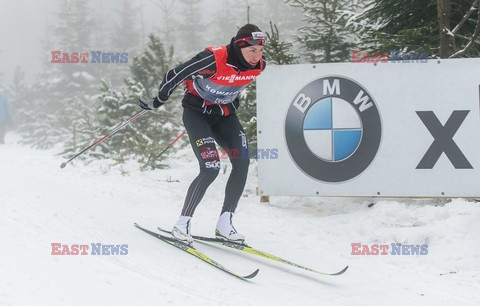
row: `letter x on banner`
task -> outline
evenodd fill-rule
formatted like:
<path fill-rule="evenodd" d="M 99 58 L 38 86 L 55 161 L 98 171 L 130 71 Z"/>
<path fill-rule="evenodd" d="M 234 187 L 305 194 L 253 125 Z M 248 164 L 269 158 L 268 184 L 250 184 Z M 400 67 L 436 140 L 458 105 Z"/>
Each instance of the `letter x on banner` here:
<path fill-rule="evenodd" d="M 473 169 L 472 166 L 455 142 L 454 143 L 453 137 L 465 119 L 469 112 L 469 110 L 455 110 L 451 115 L 443 127 L 441 123 L 432 111 L 418 111 L 416 112 L 431 134 L 435 139 L 415 169 L 432 169 L 442 154 L 444 152 L 450 161 L 456 169 Z"/>

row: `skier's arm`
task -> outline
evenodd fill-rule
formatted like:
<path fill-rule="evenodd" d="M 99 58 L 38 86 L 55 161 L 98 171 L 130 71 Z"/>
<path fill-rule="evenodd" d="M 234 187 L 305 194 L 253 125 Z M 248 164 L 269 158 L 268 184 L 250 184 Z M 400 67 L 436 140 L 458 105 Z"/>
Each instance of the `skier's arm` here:
<path fill-rule="evenodd" d="M 145 97 L 141 97 L 138 104 L 142 109 L 151 110 L 159 107 L 164 104 L 177 86 L 185 80 L 198 76 L 205 78 L 213 76 L 216 72 L 216 64 L 214 56 L 212 52 L 208 50 L 204 50 L 188 61 L 169 71 L 165 74 L 159 89 L 158 95 L 152 99 L 149 99 Z"/>
<path fill-rule="evenodd" d="M 206 78 L 213 76 L 216 72 L 216 66 L 214 54 L 208 50 L 204 50 L 188 61 L 171 70 L 166 73 L 160 86 L 157 98 L 163 102 L 167 100 L 177 86 L 184 81 L 193 77 L 199 76 Z"/>

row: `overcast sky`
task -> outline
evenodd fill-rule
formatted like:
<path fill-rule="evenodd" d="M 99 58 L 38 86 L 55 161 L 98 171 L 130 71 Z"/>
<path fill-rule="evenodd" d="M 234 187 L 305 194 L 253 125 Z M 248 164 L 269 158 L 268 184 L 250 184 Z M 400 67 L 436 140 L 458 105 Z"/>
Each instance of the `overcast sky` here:
<path fill-rule="evenodd" d="M 45 35 L 48 25 L 52 26 L 56 23 L 60 0 L 0 0 L 0 75 L 0 84 L 10 84 L 12 81 L 13 71 L 18 64 L 27 72 L 27 80 L 31 82 L 35 72 L 37 72 L 44 67 L 42 62 L 52 60 L 41 54 L 41 42 Z M 152 26 L 149 20 L 154 21 L 154 13 L 159 9 L 154 5 L 152 0 L 134 0 L 135 3 L 142 7 L 146 22 L 146 27 Z M 98 12 L 107 13 L 110 11 L 114 14 L 115 6 L 121 1 L 111 0 L 104 0 L 100 1 L 90 1 L 89 5 Z M 83 50 L 71 50 L 71 52 L 78 51 L 85 51 Z"/>
<path fill-rule="evenodd" d="M 51 60 L 48 58 L 43 58 L 41 51 L 41 42 L 45 37 L 47 26 L 55 24 L 57 17 L 60 0 L 0 0 L 0 73 L 4 73 L 0 78 L 0 84 L 11 84 L 14 69 L 19 64 L 26 72 L 28 81 L 32 80 L 34 73 L 39 71 L 43 67 L 42 62 Z M 115 0 L 94 1 L 95 10 L 112 10 L 115 6 Z M 135 2 L 143 2 L 151 7 L 151 0 L 135 0 Z M 144 11 L 148 12 L 148 8 Z"/>
<path fill-rule="evenodd" d="M 28 83 L 32 83 L 36 72 L 45 69 L 45 63 L 52 59 L 46 54 L 42 54 L 41 42 L 44 38 L 48 27 L 54 25 L 56 21 L 61 0 L 0 0 L 0 84 L 11 84 L 15 67 L 19 65 L 26 71 Z M 132 0 L 135 6 L 141 7 L 142 11 L 146 35 L 159 29 L 161 25 L 159 18 L 160 9 L 153 2 L 158 1 L 171 1 L 169 0 Z M 120 0 L 103 0 L 99 1 L 90 1 L 88 5 L 100 15 L 108 17 L 111 11 L 113 17 L 116 6 L 120 4 Z M 218 1 L 224 0 L 202 0 L 202 6 L 206 9 L 199 13 L 199 20 L 205 22 L 206 10 L 212 10 L 218 7 Z M 251 21 L 266 28 L 269 20 L 257 20 L 265 16 L 265 12 L 252 9 L 250 13 Z M 256 0 L 238 0 L 233 2 L 240 7 L 234 14 L 246 15 L 246 5 Z M 283 0 L 278 0 L 279 5 L 284 5 L 290 12 L 292 8 L 285 5 Z M 220 43 L 227 43 L 230 37 Z M 86 50 L 69 50 L 73 52 Z M 231 29 L 220 29 L 229 32 Z"/>
<path fill-rule="evenodd" d="M 53 1 L 19 0 L 0 0 L 0 73 L 4 73 L 0 79 L 0 83 L 11 83 L 11 75 L 14 68 L 17 64 L 23 66 L 25 70 L 34 67 L 38 68 L 39 64 L 39 53 L 40 41 L 42 37 L 42 30 L 44 27 L 48 13 L 52 11 Z"/>

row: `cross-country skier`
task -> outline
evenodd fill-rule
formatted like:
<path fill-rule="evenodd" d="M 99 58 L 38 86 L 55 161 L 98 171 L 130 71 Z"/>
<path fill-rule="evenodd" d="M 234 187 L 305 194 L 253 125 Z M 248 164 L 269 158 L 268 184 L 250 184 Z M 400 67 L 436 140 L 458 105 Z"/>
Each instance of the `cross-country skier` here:
<path fill-rule="evenodd" d="M 193 151 L 199 161 L 200 171 L 189 187 L 181 214 L 172 231 L 173 237 L 189 244 L 193 243 L 191 232 L 191 220 L 196 208 L 202 199 L 208 187 L 216 178 L 220 169 L 220 162 L 215 143 L 216 141 L 228 154 L 233 167 L 226 186 L 224 202 L 215 232 L 216 236 L 221 239 L 240 242 L 244 241 L 244 236 L 238 233 L 232 223 L 232 217 L 245 186 L 249 164 L 248 144 L 244 130 L 235 113 L 239 105 L 239 93 L 265 69 L 266 63 L 263 53 L 267 37 L 256 25 L 247 24 L 240 28 L 236 36 L 232 38 L 230 44 L 222 47 L 208 47 L 188 61 L 167 72 L 164 77 L 157 96 L 152 99 L 140 98 L 139 105 L 144 109 L 154 109 L 164 104 L 178 85 L 184 83 L 186 90 L 182 101 L 184 125 L 188 133 Z"/>

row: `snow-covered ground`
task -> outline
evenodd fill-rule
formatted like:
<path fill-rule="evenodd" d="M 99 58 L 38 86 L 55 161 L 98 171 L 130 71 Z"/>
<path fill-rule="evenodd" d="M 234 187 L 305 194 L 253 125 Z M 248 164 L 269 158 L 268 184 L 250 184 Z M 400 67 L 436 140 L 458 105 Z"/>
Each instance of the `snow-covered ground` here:
<path fill-rule="evenodd" d="M 349 264 L 348 272 L 340 276 L 321 276 L 240 252 L 197 243 L 196 247 L 232 270 L 245 275 L 260 267 L 260 273 L 251 281 L 241 281 L 136 229 L 133 221 L 151 229 L 161 226 L 170 229 L 179 215 L 187 188 L 197 171 L 197 164 L 188 148 L 182 149 L 169 159 L 170 169 L 141 172 L 134 163 L 111 167 L 108 161 L 94 162 L 88 165 L 78 163 L 59 169 L 63 159 L 55 155 L 59 150 L 37 151 L 17 144 L 14 136 L 7 133 L 7 144 L 0 146 L 0 305 L 166 305 L 331 305 L 480 305 L 480 204 L 457 198 L 451 201 L 379 200 L 372 206 L 370 200 L 285 197 L 271 197 L 270 205 L 261 204 L 256 194 L 256 165 L 252 164 L 248 183 L 235 217 L 235 225 L 252 246 L 321 271 L 335 272 Z M 221 174 L 208 191 L 193 220 L 193 233 L 212 236 L 223 198 L 223 192 L 229 171 Z M 428 245 L 428 255 L 352 255 L 352 243 Z M 52 255 L 52 243 L 88 245 L 95 243 L 106 245 L 128 245 L 128 255 Z"/>

